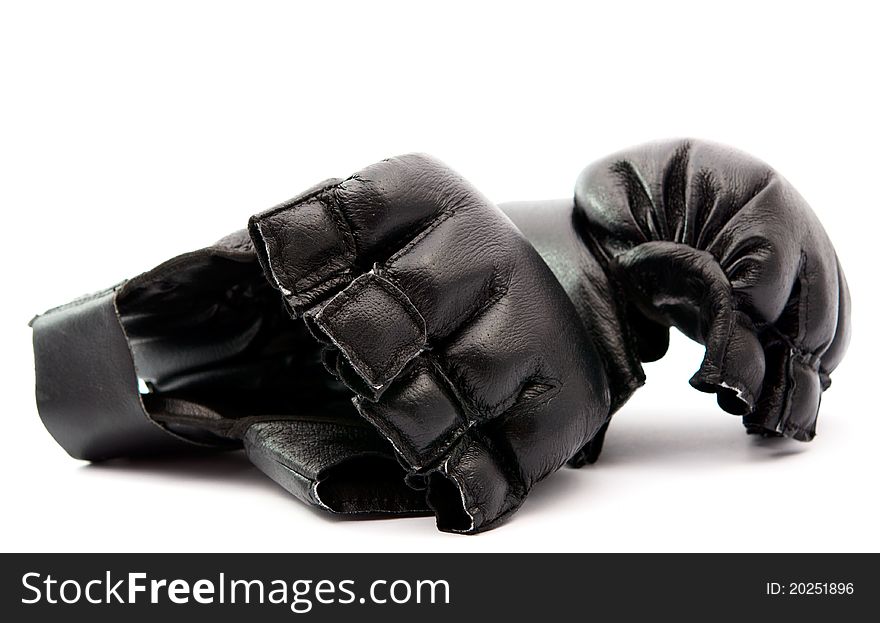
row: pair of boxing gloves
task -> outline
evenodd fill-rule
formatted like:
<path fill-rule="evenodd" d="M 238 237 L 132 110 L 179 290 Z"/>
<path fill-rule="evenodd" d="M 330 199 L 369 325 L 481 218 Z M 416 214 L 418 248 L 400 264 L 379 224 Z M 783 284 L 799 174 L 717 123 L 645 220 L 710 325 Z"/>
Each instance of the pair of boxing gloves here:
<path fill-rule="evenodd" d="M 733 149 L 696 141 L 656 142 L 618 153 L 589 166 L 578 178 L 573 199 L 494 205 L 444 164 L 424 155 L 406 155 L 371 166 L 343 180 L 331 179 L 251 219 L 248 227 L 207 248 L 181 255 L 136 278 L 33 319 L 38 407 L 48 430 L 73 457 L 90 460 L 209 447 L 244 448 L 253 463 L 301 500 L 336 513 L 380 515 L 436 514 L 439 529 L 470 534 L 490 529 L 517 510 L 534 484 L 566 464 L 577 466 L 597 460 L 611 416 L 645 380 L 640 363 L 663 357 L 671 325 L 705 346 L 705 358 L 690 382 L 697 390 L 715 393 L 721 409 L 742 416 L 747 432 L 811 440 L 821 398 L 849 340 L 849 293 L 837 256 L 823 228 L 800 195 L 770 167 Z"/>

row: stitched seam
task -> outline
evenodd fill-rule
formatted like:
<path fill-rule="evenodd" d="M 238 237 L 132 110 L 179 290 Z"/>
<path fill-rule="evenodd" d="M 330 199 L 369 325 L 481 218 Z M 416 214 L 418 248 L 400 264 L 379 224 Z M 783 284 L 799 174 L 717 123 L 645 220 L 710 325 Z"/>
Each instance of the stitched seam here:
<path fill-rule="evenodd" d="M 758 183 L 756 187 L 752 189 L 752 196 L 741 204 L 727 219 L 710 241 L 702 247 L 706 250 L 714 247 L 719 238 L 742 211 L 748 207 L 764 193 L 775 179 L 775 174 L 771 171 L 767 171 Z M 710 221 L 718 205 L 717 200 L 703 225 L 704 229 L 706 224 Z M 703 241 L 703 237 L 705 234 L 705 228 L 699 237 L 698 244 Z"/>
<path fill-rule="evenodd" d="M 468 416 L 475 422 L 479 422 L 488 421 L 500 416 L 514 403 L 522 390 L 528 379 L 520 383 L 515 390 L 508 395 L 493 404 L 483 404 L 477 398 L 475 393 L 463 380 L 463 374 L 457 373 L 449 375 L 450 380 L 456 387 L 463 402 L 468 405 Z"/>
<path fill-rule="evenodd" d="M 361 503 L 368 502 L 383 503 L 400 502 L 402 498 L 384 497 L 346 497 L 343 503 L 343 505 L 350 503 Z M 380 512 L 378 513 L 389 512 L 399 513 L 402 512 L 413 512 L 411 511 L 399 511 L 395 510 L 389 511 L 378 511 L 367 510 L 363 511 L 354 511 L 361 513 Z M 316 481 L 320 484 L 320 483 L 324 482 L 323 478 Z M 340 511 L 343 513 L 349 513 L 353 511 Z M 423 512 L 429 512 L 426 508 Z"/>
<path fill-rule="evenodd" d="M 517 413 L 517 409 L 523 408 L 525 404 L 533 407 L 543 405 L 558 395 L 563 387 L 563 383 L 558 379 L 548 377 L 536 372 L 528 377 L 520 383 L 518 387 L 512 394 L 516 396 L 512 405 L 496 417 L 499 418 L 504 417 L 513 418 L 527 415 L 527 412 Z M 518 400 L 519 397 L 526 388 L 533 385 L 542 385 L 548 387 L 539 393 L 523 400 Z"/>
<path fill-rule="evenodd" d="M 396 426 L 390 425 L 386 419 L 377 416 L 368 407 L 364 407 L 362 401 L 358 400 L 357 406 L 360 413 L 378 428 L 400 454 L 418 470 L 424 470 L 438 462 L 449 451 L 450 447 L 462 437 L 467 432 L 471 425 L 456 393 L 452 391 L 445 376 L 440 373 L 440 380 L 431 371 L 441 372 L 434 366 L 428 367 L 433 362 L 429 361 L 419 366 L 413 366 L 407 374 L 401 378 L 401 382 L 411 381 L 423 371 L 431 375 L 449 401 L 455 412 L 457 425 L 443 434 L 426 448 L 422 450 L 417 449 L 414 445 L 406 441 Z M 407 452 L 403 452 L 401 448 L 405 448 Z"/>
<path fill-rule="evenodd" d="M 338 187 L 342 182 L 338 182 L 328 186 L 317 188 L 313 192 L 282 203 L 268 210 L 259 217 L 259 221 L 289 209 L 292 207 L 308 202 L 330 189 Z"/>
<path fill-rule="evenodd" d="M 652 214 L 656 209 L 653 198 L 647 185 L 641 174 L 629 160 L 621 159 L 610 165 L 609 170 L 613 173 L 626 198 L 626 205 L 631 221 L 642 236 L 644 242 L 655 240 L 652 229 L 657 230 Z M 648 204 L 644 221 L 645 231 L 633 208 L 634 190 L 640 190 Z M 637 188 L 633 188 L 633 181 L 637 182 Z"/>
<path fill-rule="evenodd" d="M 809 318 L 809 282 L 806 278 L 807 268 L 807 254 L 802 249 L 801 254 L 801 265 L 799 271 L 801 301 L 798 306 L 803 308 L 803 324 L 799 323 L 799 336 L 793 341 L 799 345 L 802 342 L 803 336 L 802 334 L 806 332 L 806 327 L 810 327 Z"/>
<path fill-rule="evenodd" d="M 728 295 L 729 303 L 725 335 L 723 340 L 718 347 L 717 357 L 713 356 L 712 359 L 718 360 L 718 374 L 720 377 L 727 378 L 727 370 L 729 363 L 728 359 L 729 349 L 729 344 L 734 327 L 738 321 L 740 315 L 748 317 L 744 313 L 735 308 L 736 303 L 733 294 L 733 288 L 722 268 L 721 272 L 725 276 L 726 294 Z M 716 320 L 720 314 L 716 314 Z M 742 386 L 746 393 L 745 386 Z M 715 259 L 717 264 L 717 257 Z"/>
<path fill-rule="evenodd" d="M 326 202 L 322 196 L 317 199 L 329 209 L 330 216 L 341 235 L 346 254 L 346 259 L 351 263 L 357 255 L 357 245 L 351 224 L 341 207 L 337 193 L 342 184 L 328 188 L 325 194 Z"/>
<path fill-rule="evenodd" d="M 371 272 L 359 277 L 330 301 L 314 318 L 315 322 L 339 349 L 342 355 L 351 362 L 362 377 L 366 371 L 371 378 L 381 380 L 377 383 L 365 378 L 372 387 L 377 388 L 387 384 L 405 368 L 407 363 L 419 355 L 427 346 L 427 333 L 425 320 L 405 294 L 389 280 Z M 399 304 L 398 308 L 404 312 L 421 336 L 421 345 L 415 350 L 409 349 L 394 353 L 393 358 L 380 368 L 375 367 L 361 358 L 357 351 L 338 341 L 332 330 L 332 322 L 346 311 L 358 294 L 365 291 L 371 284 L 375 284 Z"/>
<path fill-rule="evenodd" d="M 384 264 L 391 265 L 405 255 L 430 233 L 455 214 L 456 208 L 447 208 L 439 213 L 432 219 L 428 223 L 424 228 L 416 233 L 412 239 L 408 242 L 398 251 L 391 256 Z"/>
<path fill-rule="evenodd" d="M 199 426 L 214 433 L 228 436 L 232 438 L 239 438 L 251 425 L 259 423 L 277 423 L 292 422 L 311 424 L 324 424 L 347 428 L 358 431 L 366 431 L 370 429 L 361 423 L 334 420 L 329 418 L 321 419 L 298 416 L 280 417 L 276 415 L 258 415 L 235 418 L 223 417 L 217 420 L 209 420 L 196 415 L 188 415 L 168 411 L 150 414 L 150 417 L 163 424 L 190 424 Z"/>
<path fill-rule="evenodd" d="M 791 397 L 797 390 L 797 382 L 793 367 L 796 362 L 804 363 L 813 368 L 812 358 L 804 358 L 799 345 L 806 327 L 809 326 L 808 306 L 809 300 L 809 293 L 808 283 L 805 278 L 807 258 L 805 252 L 801 249 L 801 261 L 798 272 L 798 277 L 800 281 L 800 293 L 801 297 L 798 303 L 798 336 L 792 339 L 792 343 L 798 345 L 798 350 L 791 349 L 795 352 L 795 357 L 789 356 L 787 363 L 787 371 L 790 382 L 786 389 L 786 407 L 780 422 L 780 429 L 785 430 L 793 429 L 805 433 L 809 432 L 789 423 L 792 417 L 792 406 Z M 803 319 L 801 322 L 801 311 L 803 311 Z"/>
<path fill-rule="evenodd" d="M 356 351 L 343 350 L 343 355 L 355 359 L 361 368 L 370 371 L 372 375 L 380 379 L 379 386 L 384 385 L 401 372 L 408 362 L 417 356 L 424 349 L 426 342 L 426 331 L 424 327 L 424 321 L 419 314 L 418 319 L 422 321 L 420 325 L 412 311 L 417 312 L 411 302 L 405 296 L 401 299 L 402 293 L 396 293 L 390 289 L 379 279 L 371 279 L 370 282 L 375 283 L 387 294 L 401 305 L 400 306 L 422 337 L 421 345 L 414 350 L 412 348 L 395 352 L 392 359 L 388 360 L 381 368 L 377 368 L 364 361 Z M 355 294 L 364 291 L 369 284 L 365 283 Z"/>
<path fill-rule="evenodd" d="M 616 277 L 610 266 L 617 258 L 611 257 L 607 250 L 599 243 L 594 233 L 589 227 L 578 228 L 578 235 L 597 262 L 606 276 L 612 296 L 612 305 L 621 333 L 621 338 L 626 347 L 624 350 L 628 368 L 627 375 L 644 380 L 645 376 L 641 363 L 635 355 L 637 351 L 636 344 L 637 339 L 626 318 L 628 305 L 622 280 Z M 612 359 L 603 357 L 602 364 L 608 379 L 614 378 L 620 373 L 616 370 L 612 370 Z"/>
<path fill-rule="evenodd" d="M 307 475 L 303 473 L 299 470 L 295 468 L 290 464 L 282 461 L 271 455 L 267 457 L 274 463 L 295 474 L 304 480 L 311 482 L 315 482 L 315 477 Z M 263 441 L 261 434 L 258 440 Z"/>
<path fill-rule="evenodd" d="M 275 226 L 271 223 L 270 218 L 289 210 L 294 210 L 311 201 L 316 199 L 323 204 L 324 202 L 319 199 L 319 195 L 339 185 L 338 183 L 330 186 L 317 189 L 313 192 L 291 201 L 285 202 L 271 209 L 257 219 L 256 222 L 261 234 L 264 228 L 268 229 L 272 237 L 273 241 L 277 242 L 279 238 Z M 288 289 L 295 295 L 299 295 L 299 289 L 296 281 L 284 286 Z M 284 270 L 276 271 L 283 276 L 285 280 L 289 280 L 289 274 Z M 268 247 L 267 250 L 266 248 L 268 258 Z"/>
<path fill-rule="evenodd" d="M 345 516 L 370 516 L 375 515 L 392 517 L 393 516 L 403 516 L 407 517 L 418 516 L 426 516 L 432 514 L 432 511 L 426 506 L 422 508 L 395 510 L 385 509 L 377 511 L 373 510 L 336 510 L 325 505 L 322 509 L 334 515 Z"/>
<path fill-rule="evenodd" d="M 785 389 L 785 399 L 784 406 L 780 415 L 779 422 L 777 430 L 781 431 L 785 430 L 791 417 L 792 402 L 791 397 L 797 387 L 795 377 L 792 368 L 792 361 L 790 355 L 786 358 L 786 375 L 788 379 Z"/>
<path fill-rule="evenodd" d="M 807 271 L 807 254 L 801 248 L 801 265 L 797 276 L 801 283 L 800 295 L 801 300 L 798 301 L 798 320 L 800 320 L 800 312 L 803 308 L 804 318 L 803 325 L 798 321 L 798 336 L 792 342 L 799 360 L 813 368 L 818 369 L 822 366 L 819 351 L 825 352 L 825 348 L 821 347 L 814 351 L 809 351 L 803 348 L 800 344 L 802 340 L 801 334 L 806 332 L 806 327 L 810 327 L 810 293 L 809 282 L 806 277 Z M 804 327 L 802 331 L 800 327 Z"/>
<path fill-rule="evenodd" d="M 446 359 L 439 352 L 444 346 L 456 340 L 461 331 L 469 326 L 498 302 L 508 293 L 512 275 L 509 275 L 507 279 L 503 284 L 499 284 L 496 279 L 488 291 L 488 297 L 462 320 L 455 329 L 446 336 L 442 342 L 430 345 L 431 356 L 423 352 L 428 348 L 427 342 L 422 352 L 441 376 L 448 388 L 452 390 L 458 402 L 459 412 L 465 416 L 468 422 L 475 421 L 486 409 L 480 407 L 474 395 L 461 380 L 462 375 L 452 374 L 453 370 L 448 368 Z M 499 406 L 510 400 L 509 396 L 493 406 L 487 407 L 490 412 L 497 411 Z"/>
<path fill-rule="evenodd" d="M 807 254 L 802 250 L 798 276 L 801 286 L 801 298 L 798 303 L 798 331 L 799 335 L 793 338 L 781 332 L 774 326 L 769 326 L 768 331 L 787 346 L 795 355 L 798 360 L 814 369 L 824 371 L 821 365 L 821 357 L 819 353 L 824 351 L 826 347 L 822 346 L 815 350 L 804 349 L 801 343 L 801 334 L 805 331 L 801 328 L 809 326 L 809 293 L 808 282 L 806 276 Z M 803 314 L 803 323 L 800 318 L 801 310 Z"/>
<path fill-rule="evenodd" d="M 782 343 L 793 352 L 800 361 L 814 368 L 818 367 L 820 370 L 825 371 L 821 366 L 821 360 L 818 351 L 812 351 L 802 348 L 795 344 L 789 336 L 783 334 L 775 327 L 770 327 L 766 330 L 773 335 L 777 341 Z"/>
<path fill-rule="evenodd" d="M 100 291 L 78 297 L 72 301 L 50 309 L 41 314 L 35 316 L 31 323 L 35 320 L 42 317 L 69 309 L 81 306 L 93 301 L 104 297 L 120 289 L 128 280 L 124 280 L 115 285 Z"/>
<path fill-rule="evenodd" d="M 509 487 L 502 508 L 504 508 L 522 498 L 529 490 L 522 476 L 522 470 L 516 467 L 517 463 L 516 459 L 508 448 L 501 448 L 482 430 L 476 427 L 469 432 L 473 440 L 482 445 L 506 480 Z"/>
<path fill-rule="evenodd" d="M 487 288 L 488 293 L 487 298 L 470 312 L 441 340 L 431 345 L 433 349 L 441 349 L 455 341 L 460 336 L 461 332 L 467 328 L 496 304 L 508 293 L 513 275 L 509 276 L 504 284 L 499 284 L 497 279 L 493 280 L 492 285 Z"/>
<path fill-rule="evenodd" d="M 351 274 L 353 260 L 356 255 L 356 246 L 350 224 L 342 213 L 334 194 L 341 184 L 339 183 L 319 190 L 291 203 L 282 205 L 260 218 L 257 223 L 261 230 L 267 230 L 276 246 L 282 239 L 278 233 L 278 228 L 271 218 L 287 211 L 294 213 L 308 203 L 318 202 L 332 221 L 339 235 L 339 241 L 343 249 L 342 259 L 348 266 L 323 274 L 311 274 L 294 280 L 284 265 L 280 262 L 272 269 L 285 281 L 282 285 L 297 297 L 304 295 L 330 280 Z"/>

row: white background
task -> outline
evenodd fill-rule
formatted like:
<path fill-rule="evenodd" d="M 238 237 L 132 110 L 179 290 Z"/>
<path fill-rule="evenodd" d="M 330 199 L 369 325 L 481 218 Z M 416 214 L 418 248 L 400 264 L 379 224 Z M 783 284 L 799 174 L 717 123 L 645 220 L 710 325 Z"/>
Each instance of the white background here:
<path fill-rule="evenodd" d="M 154 2 L 5 2 L 0 17 L 0 187 L 3 235 L 2 365 L 2 550 L 389 550 L 396 551 L 623 550 L 748 551 L 879 550 L 877 365 L 878 149 L 878 16 L 871 3 L 671 2 L 515 3 Z M 501 529 L 473 538 L 438 533 L 431 519 L 337 521 L 299 503 L 238 456 L 91 466 L 68 457 L 43 428 L 35 411 L 29 320 L 34 313 L 118 281 L 243 226 L 247 217 L 315 183 L 398 153 L 423 150 L 444 159 L 496 201 L 569 196 L 580 168 L 605 154 L 646 140 L 689 135 L 729 143 L 772 163 L 803 193 L 823 221 L 846 269 L 853 296 L 853 343 L 823 400 L 818 437 L 811 444 L 756 442 L 708 396 L 693 391 L 685 382 L 699 365 L 702 348 L 678 336 L 665 360 L 647 367 L 648 383 L 617 416 L 599 464 L 579 471 L 565 469 L 536 488 L 521 511 Z"/>

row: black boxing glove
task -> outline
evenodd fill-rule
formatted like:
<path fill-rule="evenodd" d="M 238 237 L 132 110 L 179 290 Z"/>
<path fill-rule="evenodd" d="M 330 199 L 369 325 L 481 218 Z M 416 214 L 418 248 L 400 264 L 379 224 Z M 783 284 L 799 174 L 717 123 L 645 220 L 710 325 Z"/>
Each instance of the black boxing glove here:
<path fill-rule="evenodd" d="M 378 163 L 345 180 L 330 180 L 306 194 L 252 218 L 249 229 L 267 278 L 280 290 L 293 316 L 302 319 L 325 348 L 324 365 L 354 393 L 357 410 L 396 450 L 413 487 L 422 488 L 442 530 L 476 532 L 490 528 L 517 509 L 533 484 L 560 467 L 601 428 L 609 416 L 611 400 L 603 368 L 590 337 L 567 296 L 538 254 L 501 212 L 452 171 L 426 156 L 410 155 Z"/>
<path fill-rule="evenodd" d="M 503 206 L 553 269 L 590 327 L 620 327 L 627 349 L 602 355 L 618 361 L 611 369 L 612 388 L 616 370 L 624 385 L 641 377 L 639 362 L 661 359 L 667 348 L 670 325 L 706 346 L 706 356 L 690 384 L 702 391 L 716 393 L 721 408 L 741 416 L 749 433 L 789 436 L 804 441 L 813 439 L 821 392 L 830 385 L 830 375 L 843 357 L 849 338 L 849 295 L 845 277 L 826 233 L 805 201 L 780 175 L 763 163 L 732 149 L 694 140 L 651 143 L 612 155 L 588 167 L 577 181 L 574 202 L 543 202 Z M 604 430 L 578 455 L 581 461 L 594 461 L 601 448 Z M 609 288 L 596 295 L 597 266 L 609 277 Z M 597 310 L 610 321 L 596 322 Z M 596 300 L 609 302 L 607 308 L 591 303 Z"/>
<path fill-rule="evenodd" d="M 38 404 L 45 424 L 73 456 L 93 460 L 180 448 L 192 443 L 216 447 L 244 447 L 255 464 L 302 500 L 337 513 L 420 514 L 435 510 L 441 529 L 463 532 L 486 530 L 518 508 L 531 486 L 570 458 L 607 420 L 611 404 L 603 366 L 572 305 L 537 254 L 500 212 L 451 171 L 425 156 L 408 156 L 378 164 L 344 181 L 332 181 L 253 219 L 251 227 L 269 282 L 263 278 L 250 240 L 238 233 L 209 248 L 180 256 L 107 292 L 49 312 L 34 321 Z M 292 312 L 307 322 L 290 320 L 270 282 L 279 289 Z M 306 334 L 306 323 L 321 343 Z M 357 409 L 347 400 L 353 390 Z"/>

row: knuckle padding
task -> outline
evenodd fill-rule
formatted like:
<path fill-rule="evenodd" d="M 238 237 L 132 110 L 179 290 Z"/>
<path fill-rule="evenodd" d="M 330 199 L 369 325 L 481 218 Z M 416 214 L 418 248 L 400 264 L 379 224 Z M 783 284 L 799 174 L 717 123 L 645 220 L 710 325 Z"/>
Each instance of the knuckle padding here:
<path fill-rule="evenodd" d="M 586 435 L 587 419 L 582 402 L 562 399 L 562 384 L 588 371 L 580 368 L 556 375 L 557 357 L 579 360 L 583 350 L 567 343 L 561 354 L 542 321 L 549 315 L 566 321 L 566 297 L 546 285 L 556 283 L 535 252 L 494 206 L 447 169 L 425 158 L 407 157 L 377 164 L 345 180 L 254 217 L 250 229 L 265 272 L 283 294 L 286 302 L 325 346 L 322 364 L 353 392 L 358 413 L 395 449 L 396 458 L 410 471 L 411 484 L 423 482 L 440 522 L 466 514 L 468 520 L 448 526 L 458 532 L 483 530 L 519 506 L 532 484 L 561 465 Z M 586 391 L 569 384 L 569 394 L 608 394 L 602 382 Z"/>
<path fill-rule="evenodd" d="M 378 403 L 360 399 L 357 403 L 360 413 L 379 429 L 412 468 L 417 470 L 437 461 L 468 428 L 467 419 L 458 406 L 458 402 L 442 380 L 437 378 L 442 376 L 425 361 L 410 369 L 406 378 L 401 378 L 386 391 Z"/>
<path fill-rule="evenodd" d="M 371 272 L 360 276 L 315 313 L 311 320 L 333 343 L 361 377 L 373 388 L 378 389 L 390 382 L 401 372 L 408 363 L 423 351 L 427 343 L 427 331 L 424 319 L 406 295 L 390 281 Z"/>
<path fill-rule="evenodd" d="M 313 303 L 328 291 L 350 281 L 355 254 L 353 237 L 345 220 L 326 197 L 321 197 L 330 190 L 325 188 L 320 194 L 284 204 L 252 219 L 251 229 L 263 243 L 256 246 L 275 283 L 293 308 L 299 311 Z"/>

